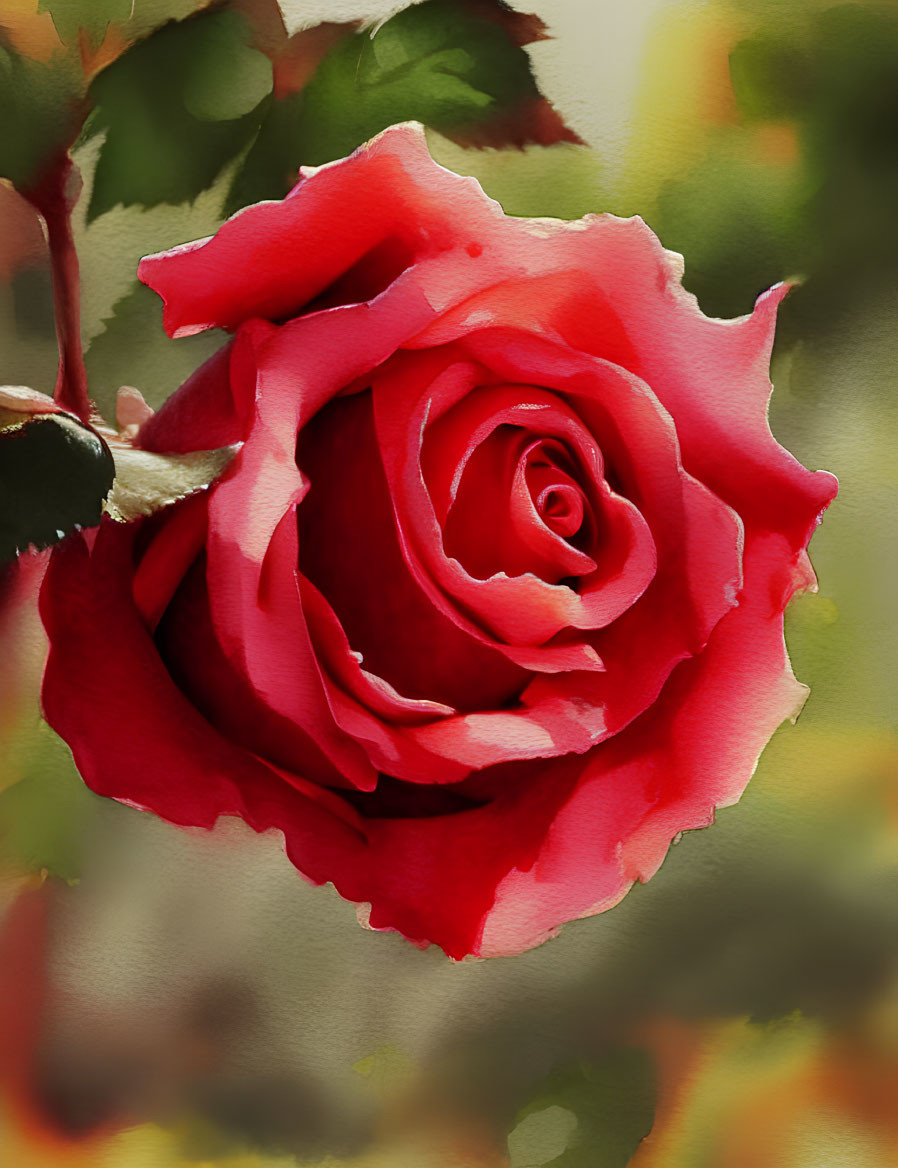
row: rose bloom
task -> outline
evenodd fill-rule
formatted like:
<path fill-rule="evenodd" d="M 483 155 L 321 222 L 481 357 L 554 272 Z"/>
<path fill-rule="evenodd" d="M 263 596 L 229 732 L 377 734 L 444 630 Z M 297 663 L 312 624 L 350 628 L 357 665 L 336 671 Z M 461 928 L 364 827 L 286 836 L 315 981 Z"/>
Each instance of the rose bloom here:
<path fill-rule="evenodd" d="M 804 698 L 785 653 L 782 611 L 794 591 L 814 584 L 805 546 L 837 486 L 830 474 L 808 472 L 773 439 L 767 421 L 769 354 L 782 284 L 761 296 L 752 315 L 729 321 L 707 319 L 680 283 L 681 264 L 640 220 L 593 214 L 575 222 L 509 218 L 474 182 L 435 165 L 418 126 L 394 126 L 347 159 L 307 171 L 286 199 L 244 209 L 210 238 L 144 259 L 139 276 L 164 298 L 164 327 L 173 338 L 220 326 L 234 335 L 139 431 L 137 445 L 163 453 L 241 445 L 215 485 L 146 519 L 67 539 L 55 553 L 41 603 L 51 645 L 42 695 L 48 720 L 68 742 L 91 789 L 184 825 L 210 826 L 223 813 L 283 833 L 289 858 L 304 875 L 369 908 L 369 925 L 440 945 L 450 956 L 514 954 L 551 936 L 562 922 L 604 911 L 657 869 L 676 833 L 711 823 L 715 808 L 739 799 L 766 739 Z"/>

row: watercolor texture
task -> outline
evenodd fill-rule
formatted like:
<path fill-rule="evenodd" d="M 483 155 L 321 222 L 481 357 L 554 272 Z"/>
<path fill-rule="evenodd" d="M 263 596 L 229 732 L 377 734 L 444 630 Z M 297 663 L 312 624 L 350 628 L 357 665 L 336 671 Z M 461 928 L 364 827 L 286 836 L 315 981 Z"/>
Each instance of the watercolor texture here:
<path fill-rule="evenodd" d="M 0 1162 L 20 1166 L 429 1166 L 664 1168 L 841 1165 L 886 1168 L 898 1159 L 896 740 L 894 311 L 898 311 L 898 242 L 894 222 L 898 15 L 875 3 L 753 3 L 425 0 L 405 7 L 289 0 L 0 0 L 0 959 Z"/>

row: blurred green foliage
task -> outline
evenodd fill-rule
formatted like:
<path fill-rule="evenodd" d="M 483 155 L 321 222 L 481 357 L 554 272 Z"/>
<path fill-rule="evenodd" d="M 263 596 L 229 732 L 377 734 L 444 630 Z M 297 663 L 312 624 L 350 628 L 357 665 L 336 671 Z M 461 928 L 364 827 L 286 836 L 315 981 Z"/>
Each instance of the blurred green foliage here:
<path fill-rule="evenodd" d="M 688 256 L 685 285 L 696 294 L 708 315 L 731 317 L 747 311 L 757 294 L 785 277 L 800 275 L 806 270 L 811 226 L 803 209 L 808 184 L 800 171 L 756 158 L 737 133 L 722 133 L 712 153 L 680 180 L 667 186 L 660 194 L 654 222 L 665 245 Z"/>
<path fill-rule="evenodd" d="M 553 1073 L 517 1117 L 509 1139 L 512 1168 L 540 1165 L 544 1168 L 626 1168 L 639 1143 L 651 1131 L 655 1110 L 655 1075 L 652 1061 L 647 1052 L 636 1049 L 611 1050 L 598 1061 Z M 549 1158 L 534 1158 L 534 1144 L 542 1133 L 532 1120 L 552 1112 L 554 1120 L 552 1138 L 565 1145 L 559 1153 Z M 577 1123 L 563 1126 L 558 1122 L 565 1113 L 572 1115 Z M 525 1133 L 521 1131 L 529 1119 L 531 1128 Z"/>
<path fill-rule="evenodd" d="M 283 197 L 297 179 L 299 167 L 305 160 L 302 144 L 302 131 L 304 112 L 304 94 L 292 93 L 282 98 L 269 100 L 258 134 L 233 178 L 225 204 L 225 213 L 232 213 L 246 205 L 266 199 Z"/>
<path fill-rule="evenodd" d="M 546 147 L 528 145 L 519 150 L 492 151 L 467 149 L 445 137 L 432 134 L 428 136 L 428 147 L 435 160 L 458 174 L 475 176 L 488 194 L 500 203 L 507 214 L 528 217 L 551 217 L 575 219 L 604 207 L 607 200 L 602 171 L 602 161 L 597 152 L 584 146 L 564 142 Z"/>
<path fill-rule="evenodd" d="M 0 137 L 0 176 L 8 179 L 21 191 L 28 193 L 57 152 L 70 148 L 92 106 L 86 91 L 91 79 L 131 43 L 138 42 L 166 22 L 188 16 L 200 0 L 86 0 L 40 0 L 33 15 L 13 9 L 6 15 L 0 6 L 0 120 L 4 129 Z M 53 44 L 40 20 L 49 15 L 58 41 Z M 222 91 L 221 82 L 204 81 L 201 76 L 197 85 Z M 234 55 L 219 54 L 219 59 L 234 71 Z M 97 55 L 110 30 L 114 32 L 106 52 Z M 239 69 L 246 71 L 245 61 L 239 61 L 237 89 L 241 88 Z"/>
<path fill-rule="evenodd" d="M 92 219 L 119 204 L 149 207 L 194 199 L 209 186 L 227 163 L 243 156 L 227 197 L 226 212 L 262 198 L 281 197 L 295 180 L 300 164 L 315 165 L 341 157 L 390 124 L 412 118 L 461 139 L 497 145 L 574 139 L 539 93 L 523 42 L 540 34 L 541 25 L 493 1 L 468 6 L 461 0 L 429 0 L 400 11 L 373 31 L 346 29 L 303 83 L 273 94 L 273 62 L 296 45 L 285 33 L 267 40 L 255 25 L 252 7 L 237 12 L 224 2 L 162 26 L 101 69 L 87 90 L 85 137 L 104 133 L 88 214 Z M 72 44 L 100 39 L 108 23 L 126 19 L 116 0 L 99 6 L 65 5 L 57 1 L 49 6 L 62 41 Z M 28 157 L 11 159 L 7 169 L 13 180 L 39 160 L 51 137 L 40 124 L 23 134 L 17 148 Z M 64 104 L 56 97 L 45 101 L 47 116 L 59 118 Z M 44 107 L 30 95 L 25 99 L 33 120 Z M 9 68 L 26 69 L 15 56 Z"/>
<path fill-rule="evenodd" d="M 73 765 L 68 747 L 42 722 L 33 731 L 26 760 L 24 777 L 0 792 L 0 864 L 7 866 L 11 864 L 29 871 L 44 871 L 67 882 L 76 881 L 80 876 L 85 835 L 98 799 L 83 783 L 73 781 Z"/>
<path fill-rule="evenodd" d="M 191 69 L 185 73 L 183 92 L 184 108 L 199 121 L 220 122 L 238 119 L 249 113 L 272 91 L 272 66 L 268 58 L 249 44 L 239 27 L 239 19 L 226 14 L 214 15 L 207 18 L 204 28 L 205 37 L 200 50 L 191 56 Z"/>
<path fill-rule="evenodd" d="M 898 11 L 877 5 L 847 4 L 776 12 L 730 52 L 730 76 L 740 122 L 714 130 L 705 159 L 660 192 L 653 224 L 667 245 L 688 256 L 685 282 L 709 314 L 726 316 L 748 311 L 754 298 L 768 285 L 788 277 L 802 277 L 803 285 L 784 305 L 779 342 L 788 345 L 822 325 L 836 327 L 853 305 L 885 287 L 895 287 L 898 267 L 898 100 Z"/>

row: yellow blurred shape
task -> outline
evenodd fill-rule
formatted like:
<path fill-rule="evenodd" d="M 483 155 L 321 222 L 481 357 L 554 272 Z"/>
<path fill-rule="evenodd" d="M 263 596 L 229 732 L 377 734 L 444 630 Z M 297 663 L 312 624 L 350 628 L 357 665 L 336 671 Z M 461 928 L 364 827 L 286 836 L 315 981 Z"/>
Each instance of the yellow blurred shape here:
<path fill-rule="evenodd" d="M 627 153 L 627 167 L 621 179 L 620 198 L 642 208 L 650 205 L 665 182 L 679 178 L 703 158 L 709 134 L 719 126 L 732 123 L 737 115 L 729 74 L 729 52 L 741 34 L 739 25 L 731 14 L 711 5 L 668 5 L 658 13 L 650 29 L 640 67 L 641 87 L 634 104 L 632 136 Z"/>
<path fill-rule="evenodd" d="M 212 1158 L 195 1158 L 185 1151 L 184 1133 L 176 1129 L 167 1130 L 153 1124 L 145 1124 L 122 1133 L 107 1144 L 102 1156 L 88 1162 L 74 1161 L 21 1161 L 21 1168 L 57 1168 L 91 1168 L 297 1168 L 298 1161 L 293 1156 L 269 1156 L 251 1152 L 226 1154 Z M 487 1142 L 463 1131 L 443 1132 L 423 1141 L 418 1135 L 381 1141 L 372 1151 L 343 1160 L 328 1156 L 318 1161 L 302 1160 L 303 1168 L 507 1168 L 507 1160 Z"/>
<path fill-rule="evenodd" d="M 268 1157 L 253 1153 L 241 1153 L 212 1158 L 195 1158 L 185 1153 L 183 1133 L 177 1129 L 169 1131 L 153 1124 L 144 1124 L 124 1132 L 110 1141 L 103 1159 L 95 1168 L 296 1168 L 296 1160 L 292 1157 Z"/>
<path fill-rule="evenodd" d="M 416 1064 L 393 1045 L 385 1045 L 353 1064 L 353 1070 L 368 1080 L 371 1088 L 379 1094 L 392 1094 L 405 1089 L 415 1080 L 417 1070 Z"/>
<path fill-rule="evenodd" d="M 898 828 L 898 736 L 879 726 L 804 726 L 800 719 L 796 728 L 777 735 L 765 752 L 764 761 L 754 782 L 766 798 L 773 797 L 785 802 L 810 803 L 815 806 L 848 802 L 857 807 L 869 806 L 869 800 L 882 801 L 894 817 L 893 827 Z"/>

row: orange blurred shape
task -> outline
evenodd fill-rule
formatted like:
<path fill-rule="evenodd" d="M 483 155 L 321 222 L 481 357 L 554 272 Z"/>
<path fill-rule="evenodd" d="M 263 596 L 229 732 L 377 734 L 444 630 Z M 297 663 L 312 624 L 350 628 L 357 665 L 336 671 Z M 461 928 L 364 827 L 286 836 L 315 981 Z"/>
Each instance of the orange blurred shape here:
<path fill-rule="evenodd" d="M 776 1076 L 747 1087 L 741 1104 L 735 1107 L 722 1133 L 720 1168 L 754 1168 L 758 1164 L 791 1165 L 798 1160 L 810 1164 L 809 1150 L 852 1143 L 878 1151 L 877 1162 L 882 1165 L 898 1163 L 898 1064 L 847 1037 L 828 1040 L 798 1069 L 783 1079 Z M 866 1155 L 861 1164 L 869 1163 Z"/>
<path fill-rule="evenodd" d="M 688 1112 L 697 1085 L 713 1060 L 714 1051 L 710 1039 L 715 1029 L 715 1023 L 704 1022 L 688 1024 L 675 1019 L 662 1019 L 651 1024 L 643 1036 L 644 1044 L 654 1054 L 657 1082 L 655 1117 L 651 1131 L 639 1146 L 627 1168 L 675 1168 L 671 1154 L 679 1139 L 681 1120 Z"/>
<path fill-rule="evenodd" d="M 893 1049 L 884 1049 L 859 1031 L 827 1032 L 817 1023 L 797 1017 L 762 1025 L 741 1019 L 691 1024 L 669 1020 L 652 1025 L 648 1040 L 655 1053 L 659 1077 L 659 1098 L 654 1128 L 633 1159 L 629 1168 L 689 1168 L 702 1155 L 717 1168 L 807 1168 L 829 1162 L 827 1150 L 841 1148 L 846 1157 L 837 1161 L 849 1168 L 898 1164 L 898 1062 Z"/>
<path fill-rule="evenodd" d="M 104 37 L 98 46 L 94 46 L 84 28 L 79 31 L 78 47 L 83 73 L 87 83 L 120 56 L 130 46 L 133 38 L 127 37 L 121 27 L 111 22 L 107 26 Z"/>
<path fill-rule="evenodd" d="M 40 0 L 4 0 L 0 12 L 0 26 L 13 48 L 24 55 L 46 63 L 55 53 L 65 51 L 49 11 L 39 11 Z"/>
<path fill-rule="evenodd" d="M 739 30 L 721 18 L 706 29 L 702 49 L 706 71 L 700 91 L 698 109 L 699 117 L 713 125 L 734 125 L 740 122 L 740 113 L 732 85 L 730 69 L 730 54 Z"/>
<path fill-rule="evenodd" d="M 48 993 L 47 960 L 50 917 L 54 885 L 43 882 L 43 875 L 18 881 L 19 892 L 7 910 L 0 929 L 0 1097 L 4 1120 L 0 1139 L 11 1168 L 96 1168 L 99 1142 L 94 1136 L 74 1141 L 56 1129 L 39 1104 L 36 1091 L 38 1054 Z"/>
<path fill-rule="evenodd" d="M 798 161 L 800 154 L 800 145 L 796 126 L 789 123 L 769 123 L 758 126 L 755 130 L 755 141 L 758 154 L 766 161 L 782 165 L 791 165 Z"/>

